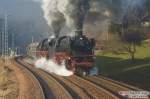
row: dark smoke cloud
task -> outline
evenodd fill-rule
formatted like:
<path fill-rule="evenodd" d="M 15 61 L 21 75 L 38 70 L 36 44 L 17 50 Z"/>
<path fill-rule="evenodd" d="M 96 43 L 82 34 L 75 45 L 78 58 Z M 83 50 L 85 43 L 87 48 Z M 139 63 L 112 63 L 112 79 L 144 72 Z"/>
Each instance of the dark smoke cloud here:
<path fill-rule="evenodd" d="M 100 37 L 102 33 L 108 32 L 108 27 L 111 21 L 122 24 L 121 23 L 124 16 L 125 15 L 129 13 L 127 12 L 137 6 L 144 10 L 144 14 L 147 13 L 146 17 L 150 15 L 150 0 L 34 0 L 37 1 L 44 1 L 47 5 L 48 12 L 47 15 L 50 15 L 49 10 L 53 11 L 56 15 L 52 15 L 57 17 L 54 17 L 54 21 L 54 23 L 49 26 L 53 29 L 48 29 L 48 25 L 46 23 L 47 19 L 46 22 L 43 17 L 44 11 L 43 13 L 41 7 L 41 4 L 43 9 L 43 4 L 38 3 L 31 0 L 0 0 L 0 11 L 2 10 L 6 10 L 10 12 L 11 16 L 9 16 L 9 24 L 10 32 L 16 33 L 16 42 L 18 42 L 17 46 L 21 46 L 26 47 L 23 45 L 27 45 L 31 40 L 32 36 L 35 36 L 35 38 L 41 39 L 50 35 L 55 32 L 59 33 L 69 33 L 73 31 L 75 30 L 73 29 L 83 29 L 88 35 L 88 33 L 94 37 Z M 50 5 L 50 3 L 45 1 L 53 1 L 53 2 L 57 1 L 56 5 Z M 48 17 L 51 21 L 52 17 Z M 56 18 L 57 18 L 58 16 L 58 21 Z M 52 10 L 55 9 L 56 7 L 56 10 Z M 49 32 L 49 34 L 46 33 Z"/>
<path fill-rule="evenodd" d="M 148 11 L 149 7 L 145 5 L 149 5 L 148 3 L 144 3 L 150 1 L 148 0 L 91 0 L 90 5 L 90 9 L 86 18 L 86 22 L 84 29 L 85 30 L 87 34 L 91 35 L 93 37 L 97 38 L 101 37 L 101 33 L 103 36 L 104 32 L 106 34 L 108 31 L 108 29 L 110 22 L 114 22 L 118 24 L 122 24 L 124 16 L 127 15 L 131 16 L 133 13 L 134 12 L 133 9 L 135 9 L 142 13 L 141 13 L 138 15 L 135 16 L 140 17 L 140 15 L 142 15 L 149 12 Z M 90 33 L 87 32 L 89 31 Z M 140 9 L 141 11 L 139 11 Z M 99 33 L 99 37 L 98 35 Z M 129 13 L 130 12 L 132 13 Z"/>
<path fill-rule="evenodd" d="M 80 30 L 84 29 L 83 28 L 83 24 L 84 24 L 85 17 L 87 14 L 90 8 L 90 0 L 69 0 L 69 3 L 67 8 L 67 12 L 68 14 L 71 18 L 72 19 L 75 26 L 75 29 Z"/>
<path fill-rule="evenodd" d="M 54 19 L 51 24 L 52 24 L 52 28 L 54 32 L 56 37 L 58 37 L 62 27 L 65 25 L 65 21 L 66 21 L 63 14 L 59 12 L 54 12 L 53 15 Z"/>

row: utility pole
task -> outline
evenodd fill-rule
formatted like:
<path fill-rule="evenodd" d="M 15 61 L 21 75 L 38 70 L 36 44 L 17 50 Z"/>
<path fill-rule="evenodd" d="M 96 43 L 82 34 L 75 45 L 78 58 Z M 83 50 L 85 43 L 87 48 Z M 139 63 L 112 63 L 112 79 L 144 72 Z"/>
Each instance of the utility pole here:
<path fill-rule="evenodd" d="M 9 53 L 11 57 L 14 57 L 15 53 L 14 44 L 14 33 L 12 33 L 11 36 L 11 47 L 9 49 Z"/>
<path fill-rule="evenodd" d="M 7 13 L 5 13 L 4 18 L 4 26 L 2 34 L 2 55 L 5 61 L 5 65 L 8 65 L 8 58 L 9 54 L 8 43 L 8 29 L 7 31 L 8 25 L 8 17 Z"/>
<path fill-rule="evenodd" d="M 32 43 L 34 43 L 34 37 L 32 35 Z"/>
<path fill-rule="evenodd" d="M 14 33 L 12 33 L 12 50 L 14 50 Z"/>
<path fill-rule="evenodd" d="M 32 41 L 30 46 L 31 48 L 31 53 L 34 57 L 36 54 L 34 54 L 35 52 L 34 48 L 35 50 L 34 45 L 34 37 L 32 35 Z"/>
<path fill-rule="evenodd" d="M 2 57 L 4 57 L 4 51 L 5 49 L 4 44 L 4 40 L 5 30 L 4 32 L 5 25 L 4 27 L 5 22 L 4 21 L 6 20 L 2 21 L 2 38 L 1 36 L 2 40 L 1 44 L 2 46 Z"/>

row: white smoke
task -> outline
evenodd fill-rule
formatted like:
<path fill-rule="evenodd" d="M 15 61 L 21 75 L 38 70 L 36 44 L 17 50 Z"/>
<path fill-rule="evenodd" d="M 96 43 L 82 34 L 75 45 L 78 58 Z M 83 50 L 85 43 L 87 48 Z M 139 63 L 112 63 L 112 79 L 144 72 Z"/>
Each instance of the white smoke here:
<path fill-rule="evenodd" d="M 64 26 L 69 26 L 71 28 L 72 26 L 70 24 L 72 23 L 70 19 L 66 13 L 67 9 L 67 7 L 69 4 L 69 0 L 35 0 L 33 1 L 39 2 L 41 3 L 41 7 L 43 11 L 44 17 L 47 22 L 47 24 L 48 24 L 50 28 L 52 28 L 55 33 L 58 32 L 62 31 L 61 30 L 62 28 L 63 30 Z M 66 25 L 67 23 L 68 25 Z"/>
<path fill-rule="evenodd" d="M 38 68 L 40 68 L 50 73 L 52 73 L 62 76 L 69 76 L 73 75 L 73 72 L 66 69 L 66 67 L 64 63 L 64 62 L 60 65 L 59 65 L 52 60 L 49 59 L 48 61 L 47 59 L 43 57 L 44 58 L 39 59 L 35 62 L 35 66 Z"/>
<path fill-rule="evenodd" d="M 62 13 L 63 8 L 60 7 L 63 7 L 65 4 L 65 2 L 60 2 L 65 0 L 33 0 L 36 2 L 40 2 L 41 7 L 43 11 L 43 16 L 45 19 L 50 28 L 51 29 L 52 29 L 55 34 L 56 38 L 57 36 L 58 38 L 59 34 L 64 27 L 65 29 L 66 23 L 66 18 L 64 14 L 65 13 Z"/>
<path fill-rule="evenodd" d="M 65 26 L 69 28 L 68 31 L 71 29 L 71 30 L 76 29 L 82 29 L 83 27 L 84 22 L 86 14 L 87 14 L 90 7 L 89 4 L 89 0 L 41 0 L 40 3 L 41 3 L 41 7 L 43 11 L 44 17 L 46 20 L 49 26 L 53 29 L 55 33 L 58 32 L 60 32 L 64 27 L 65 29 L 64 25 Z M 36 1 L 40 1 L 38 0 L 33 0 Z"/>

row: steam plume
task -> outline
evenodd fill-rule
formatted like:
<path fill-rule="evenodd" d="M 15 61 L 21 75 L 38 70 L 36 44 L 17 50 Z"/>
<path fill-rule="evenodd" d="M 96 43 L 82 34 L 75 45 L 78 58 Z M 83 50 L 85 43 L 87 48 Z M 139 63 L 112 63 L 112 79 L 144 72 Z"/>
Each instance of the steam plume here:
<path fill-rule="evenodd" d="M 89 1 L 91 0 L 42 0 L 41 2 L 41 6 L 43 10 L 44 14 L 44 18 L 45 18 L 48 24 L 53 30 L 54 31 L 56 36 L 58 36 L 60 31 L 61 31 L 62 27 L 63 29 L 65 25 L 70 28 L 76 29 L 79 30 L 79 29 L 82 30 L 86 14 L 87 14 L 89 9 L 90 9 L 90 3 Z"/>
<path fill-rule="evenodd" d="M 56 37 L 60 35 L 59 34 L 62 28 L 65 24 L 66 20 L 65 19 L 64 14 L 59 11 L 59 5 L 58 7 L 59 3 L 58 0 L 42 0 L 42 5 L 41 6 L 43 10 L 44 14 L 44 18 L 45 18 L 48 24 L 53 30 L 55 34 Z"/>
<path fill-rule="evenodd" d="M 131 7 L 134 7 L 139 6 L 144 8 L 145 1 L 149 1 L 147 0 L 105 0 L 41 0 L 41 3 L 43 11 L 45 18 L 48 22 L 49 26 L 58 33 L 60 30 L 61 32 L 64 30 L 68 32 L 71 30 L 78 29 L 82 29 L 88 32 L 83 26 L 88 25 L 95 31 L 91 31 L 92 33 L 92 35 L 99 33 L 100 34 L 108 31 L 108 28 L 103 29 L 101 28 L 100 30 L 100 27 L 106 25 L 107 28 L 111 22 L 119 23 L 120 24 L 122 23 L 122 19 L 125 14 L 128 14 L 128 10 L 133 8 Z M 55 19 L 56 17 L 57 19 L 57 20 Z M 53 24 L 51 23 L 54 22 Z M 105 25 L 104 23 L 105 21 Z"/>
<path fill-rule="evenodd" d="M 40 68 L 50 73 L 52 73 L 62 76 L 69 76 L 73 75 L 73 72 L 66 69 L 66 67 L 63 62 L 61 65 L 56 64 L 53 60 L 47 60 L 46 58 L 42 58 L 40 59 L 35 62 L 35 66 L 38 68 Z"/>
<path fill-rule="evenodd" d="M 82 30 L 85 18 L 85 17 L 87 14 L 90 8 L 89 0 L 68 0 L 69 4 L 67 5 L 67 9 L 66 13 L 70 19 L 71 20 L 73 21 L 73 25 L 75 26 L 75 29 L 80 30 Z"/>

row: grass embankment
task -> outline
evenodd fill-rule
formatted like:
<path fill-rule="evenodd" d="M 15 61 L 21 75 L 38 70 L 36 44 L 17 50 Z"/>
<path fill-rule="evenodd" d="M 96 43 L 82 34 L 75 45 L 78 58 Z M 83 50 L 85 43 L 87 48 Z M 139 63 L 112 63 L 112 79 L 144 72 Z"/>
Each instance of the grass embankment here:
<path fill-rule="evenodd" d="M 123 81 L 130 84 L 138 86 L 145 89 L 150 90 L 150 40 L 148 40 L 144 42 L 143 46 L 137 48 L 137 52 L 135 56 L 136 58 L 133 64 L 129 58 L 129 55 L 127 54 L 121 54 L 117 55 L 112 53 L 107 53 L 103 54 L 102 52 L 97 53 L 96 66 L 98 66 L 100 69 L 101 74 L 111 77 L 115 79 Z"/>

